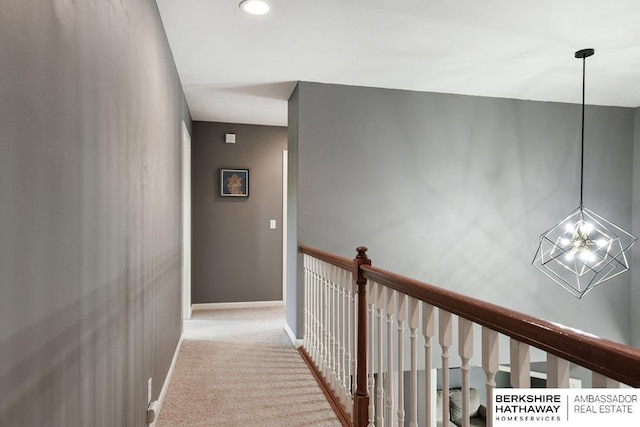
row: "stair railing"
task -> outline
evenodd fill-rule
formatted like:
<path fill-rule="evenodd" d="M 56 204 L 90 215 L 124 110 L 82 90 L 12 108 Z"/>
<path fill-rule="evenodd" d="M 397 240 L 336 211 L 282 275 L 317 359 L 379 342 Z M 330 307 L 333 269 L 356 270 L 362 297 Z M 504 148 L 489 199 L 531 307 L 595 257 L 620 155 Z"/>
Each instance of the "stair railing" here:
<path fill-rule="evenodd" d="M 457 347 L 461 377 L 462 410 L 460 424 L 467 427 L 471 416 L 470 401 L 470 361 L 473 357 L 474 330 L 481 329 L 481 365 L 486 377 L 486 426 L 493 426 L 492 393 L 496 386 L 496 375 L 500 369 L 499 358 L 500 334 L 509 338 L 510 386 L 523 389 L 531 386 L 530 347 L 546 352 L 546 388 L 568 388 L 570 384 L 570 363 L 589 369 L 593 388 L 618 387 L 622 383 L 632 387 L 640 387 L 640 350 L 437 287 L 373 267 L 366 254 L 367 247 L 358 247 L 355 259 L 348 259 L 302 245 L 305 291 L 303 354 L 323 382 L 343 420 L 354 426 L 402 427 L 406 425 L 436 427 L 436 414 L 444 414 L 445 421 L 450 417 L 449 399 L 442 398 L 441 406 L 436 407 L 435 382 L 432 359 L 435 340 L 440 347 L 441 369 L 441 395 L 449 396 L 450 349 L 454 338 L 454 319 L 457 319 Z M 409 336 L 409 355 L 405 356 L 405 336 Z M 418 351 L 419 334 L 424 344 Z M 423 374 L 419 385 L 420 370 Z"/>

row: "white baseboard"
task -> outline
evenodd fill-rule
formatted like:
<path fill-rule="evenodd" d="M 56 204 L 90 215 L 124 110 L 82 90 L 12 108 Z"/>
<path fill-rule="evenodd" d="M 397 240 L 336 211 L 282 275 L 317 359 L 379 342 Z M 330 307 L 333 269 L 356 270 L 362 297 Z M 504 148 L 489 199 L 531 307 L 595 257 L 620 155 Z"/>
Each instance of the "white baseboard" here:
<path fill-rule="evenodd" d="M 303 344 L 303 340 L 299 339 L 298 340 L 292 330 L 286 322 L 285 324 L 285 330 L 289 337 L 293 345 L 297 348 L 297 347 L 301 347 Z"/>
<path fill-rule="evenodd" d="M 284 307 L 284 301 L 256 301 L 254 302 L 241 302 L 219 303 L 214 303 L 192 304 L 192 310 L 195 311 L 200 310 L 223 309 L 253 308 L 280 307 Z"/>
<path fill-rule="evenodd" d="M 168 388 L 178 357 L 184 338 L 185 336 L 181 335 L 177 346 L 169 369 L 166 376 L 161 390 L 157 400 L 157 411 L 155 420 L 148 426 L 155 427 L 161 411 L 162 405 L 167 393 Z"/>

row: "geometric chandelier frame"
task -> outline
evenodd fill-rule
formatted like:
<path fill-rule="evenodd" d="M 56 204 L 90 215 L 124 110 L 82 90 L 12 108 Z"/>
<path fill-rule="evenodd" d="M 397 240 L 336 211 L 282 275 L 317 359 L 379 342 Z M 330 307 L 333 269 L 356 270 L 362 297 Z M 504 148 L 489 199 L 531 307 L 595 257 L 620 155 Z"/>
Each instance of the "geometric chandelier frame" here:
<path fill-rule="evenodd" d="M 533 261 L 533 265 L 573 295 L 579 299 L 595 287 L 629 269 L 629 261 L 627 252 L 636 241 L 636 237 L 600 216 L 582 205 L 566 218 L 540 236 L 539 246 Z"/>
<path fill-rule="evenodd" d="M 585 58 L 594 55 L 594 49 L 583 49 L 575 53 L 575 57 L 583 59 L 582 126 L 580 196 L 579 207 L 553 227 L 541 235 L 538 248 L 531 264 L 574 296 L 579 299 L 600 284 L 630 269 L 628 251 L 638 238 L 587 208 L 583 204 L 585 91 Z"/>

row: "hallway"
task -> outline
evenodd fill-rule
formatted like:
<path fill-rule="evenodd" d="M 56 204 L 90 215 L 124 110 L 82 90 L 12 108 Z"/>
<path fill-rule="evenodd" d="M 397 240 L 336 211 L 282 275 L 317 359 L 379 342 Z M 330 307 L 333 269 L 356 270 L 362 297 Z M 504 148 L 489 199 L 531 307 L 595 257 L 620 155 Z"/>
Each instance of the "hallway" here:
<path fill-rule="evenodd" d="M 255 309 L 228 309 L 195 311 L 192 319 L 185 322 L 184 339 L 166 396 L 157 423 L 157 427 L 192 426 L 337 426 L 341 425 L 309 370 L 284 330 L 284 308 L 259 308 Z"/>

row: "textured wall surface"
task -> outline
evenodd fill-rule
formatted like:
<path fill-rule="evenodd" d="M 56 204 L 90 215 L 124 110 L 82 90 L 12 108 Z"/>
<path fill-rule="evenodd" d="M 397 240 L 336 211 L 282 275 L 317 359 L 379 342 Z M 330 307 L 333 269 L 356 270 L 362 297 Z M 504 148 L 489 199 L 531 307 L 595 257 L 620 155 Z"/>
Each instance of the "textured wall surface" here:
<path fill-rule="evenodd" d="M 287 129 L 282 127 L 200 122 L 194 122 L 192 159 L 193 241 L 192 303 L 215 303 L 261 301 L 279 301 L 283 300 L 282 271 L 282 207 L 283 153 L 287 144 Z M 249 197 L 220 197 L 219 168 L 249 169 Z M 225 144 L 225 133 L 236 133 L 236 144 Z M 276 220 L 276 229 L 269 229 L 271 219 Z"/>
<path fill-rule="evenodd" d="M 0 426 L 144 426 L 147 403 L 147 379 L 153 378 L 152 398 L 157 399 L 181 334 L 181 120 L 190 127 L 189 115 L 155 2 L 151 0 L 129 1 L 37 1 L 7 0 L 0 3 L 0 277 Z"/>
<path fill-rule="evenodd" d="M 298 85 L 297 100 L 291 105 L 297 109 L 297 227 L 299 243 L 352 258 L 358 245 L 368 246 L 374 265 L 465 294 L 619 341 L 629 342 L 629 274 L 622 275 L 578 301 L 531 266 L 540 235 L 574 210 L 579 205 L 580 131 L 580 105 L 551 103 L 330 85 L 303 82 Z M 584 205 L 629 230 L 631 225 L 634 109 L 586 106 Z"/>

